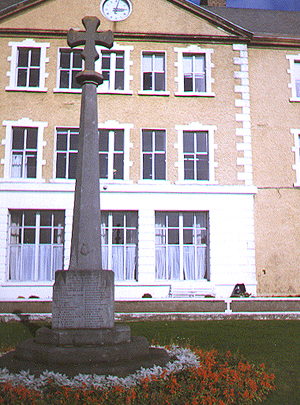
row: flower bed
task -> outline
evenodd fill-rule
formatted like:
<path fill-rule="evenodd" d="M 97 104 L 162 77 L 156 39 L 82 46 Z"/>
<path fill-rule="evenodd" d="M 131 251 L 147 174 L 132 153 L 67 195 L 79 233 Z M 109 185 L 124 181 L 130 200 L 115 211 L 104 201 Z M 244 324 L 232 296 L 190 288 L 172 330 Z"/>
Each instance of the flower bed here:
<path fill-rule="evenodd" d="M 64 375 L 46 372 L 37 379 L 26 371 L 19 374 L 11 374 L 6 370 L 0 370 L 0 404 L 11 405 L 61 405 L 119 405 L 160 405 L 164 404 L 177 405 L 203 405 L 252 404 L 263 401 L 271 391 L 275 390 L 274 375 L 266 373 L 264 365 L 257 366 L 250 364 L 242 358 L 230 353 L 221 354 L 216 351 L 204 352 L 198 349 L 179 348 L 174 346 L 165 348 L 170 352 L 171 360 L 165 368 L 159 367 L 148 369 L 142 369 L 125 378 L 119 378 L 114 376 L 80 375 L 70 380 Z"/>

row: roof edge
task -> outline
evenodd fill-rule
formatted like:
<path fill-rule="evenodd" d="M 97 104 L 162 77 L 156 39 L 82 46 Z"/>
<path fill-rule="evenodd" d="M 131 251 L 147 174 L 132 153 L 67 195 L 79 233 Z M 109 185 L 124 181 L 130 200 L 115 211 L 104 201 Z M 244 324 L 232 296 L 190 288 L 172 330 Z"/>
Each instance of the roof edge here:
<path fill-rule="evenodd" d="M 18 3 L 10 6 L 0 11 L 0 20 L 7 18 L 22 11 L 26 10 L 26 9 L 40 4 L 41 3 L 48 1 L 49 0 L 24 0 L 20 3 Z"/>
<path fill-rule="evenodd" d="M 188 11 L 193 14 L 198 16 L 204 19 L 213 25 L 223 29 L 231 34 L 248 38 L 251 38 L 253 35 L 253 33 L 235 24 L 216 14 L 212 11 L 208 10 L 203 7 L 195 5 L 186 0 L 165 0 L 175 5 Z"/>

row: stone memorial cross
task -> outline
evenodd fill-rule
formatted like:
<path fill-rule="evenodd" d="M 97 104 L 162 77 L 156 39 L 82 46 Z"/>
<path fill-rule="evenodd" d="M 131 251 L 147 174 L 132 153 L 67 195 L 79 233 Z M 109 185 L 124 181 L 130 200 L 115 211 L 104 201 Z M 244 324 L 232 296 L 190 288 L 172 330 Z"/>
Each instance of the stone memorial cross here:
<path fill-rule="evenodd" d="M 98 17 L 83 17 L 82 22 L 87 31 L 79 32 L 70 29 L 67 36 L 68 44 L 71 48 L 81 45 L 84 45 L 82 56 L 85 61 L 85 69 L 77 75 L 76 79 L 82 86 L 80 125 L 76 180 L 71 250 L 69 270 L 102 270 L 101 256 L 100 223 L 100 199 L 99 176 L 99 142 L 97 108 L 97 86 L 103 82 L 103 76 L 95 71 L 95 61 L 100 57 L 94 45 L 100 45 L 109 48 L 113 46 L 113 33 L 109 31 L 101 33 L 97 32 L 100 22 Z"/>

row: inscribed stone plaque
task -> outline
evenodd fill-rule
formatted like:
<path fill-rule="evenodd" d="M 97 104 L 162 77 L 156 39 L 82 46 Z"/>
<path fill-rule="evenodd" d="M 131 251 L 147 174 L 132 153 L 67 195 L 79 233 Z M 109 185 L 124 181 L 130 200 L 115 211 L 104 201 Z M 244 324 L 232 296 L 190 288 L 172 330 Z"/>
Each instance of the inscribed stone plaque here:
<path fill-rule="evenodd" d="M 66 271 L 57 271 L 55 275 L 55 282 L 53 288 L 52 329 L 71 329 L 75 328 L 82 329 L 113 328 L 114 324 L 114 272 L 106 270 L 70 270 Z"/>

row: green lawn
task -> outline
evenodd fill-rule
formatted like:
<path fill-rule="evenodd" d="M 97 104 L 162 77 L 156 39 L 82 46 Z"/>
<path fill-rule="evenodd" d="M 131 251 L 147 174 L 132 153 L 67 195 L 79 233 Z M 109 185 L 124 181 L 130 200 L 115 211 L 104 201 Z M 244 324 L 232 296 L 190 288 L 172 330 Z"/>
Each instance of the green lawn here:
<path fill-rule="evenodd" d="M 257 364 L 265 363 L 268 372 L 273 372 L 276 377 L 276 385 L 277 389 L 274 395 L 270 396 L 264 405 L 300 405 L 300 321 L 258 321 L 250 320 L 224 321 L 170 322 L 134 322 L 130 323 L 132 334 L 145 336 L 150 342 L 153 340 L 163 345 L 173 343 L 183 346 L 189 343 L 192 347 L 196 346 L 202 349 L 217 349 L 222 352 L 230 351 L 234 353 L 239 352 L 249 361 Z M 0 323 L 0 348 L 14 347 L 18 343 L 31 336 L 37 326 L 31 324 L 31 328 L 20 323 Z"/>

